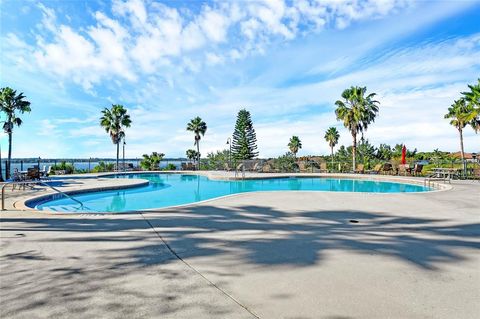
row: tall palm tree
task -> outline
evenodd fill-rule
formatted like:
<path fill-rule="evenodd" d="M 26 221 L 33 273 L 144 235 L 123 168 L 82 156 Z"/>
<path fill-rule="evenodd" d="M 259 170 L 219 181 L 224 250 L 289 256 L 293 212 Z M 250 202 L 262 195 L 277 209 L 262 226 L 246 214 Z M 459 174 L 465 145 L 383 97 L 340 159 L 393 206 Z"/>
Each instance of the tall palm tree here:
<path fill-rule="evenodd" d="M 288 146 L 291 152 L 293 153 L 294 157 L 296 157 L 296 155 L 301 147 L 302 149 L 302 144 L 298 136 L 292 136 L 289 141 Z"/>
<path fill-rule="evenodd" d="M 335 145 L 337 145 L 340 136 L 339 133 L 335 127 L 331 127 L 327 129 L 327 130 L 324 137 L 325 139 L 328 143 L 331 149 L 331 156 L 332 166 L 333 168 L 334 149 Z"/>
<path fill-rule="evenodd" d="M 14 90 L 9 87 L 5 87 L 0 90 L 0 111 L 5 114 L 6 118 L 4 122 L 3 127 L 4 132 L 8 135 L 8 141 L 9 145 L 8 150 L 8 158 L 6 164 L 6 179 L 10 178 L 11 161 L 12 153 L 12 139 L 13 129 L 15 125 L 19 127 L 22 123 L 22 119 L 17 116 L 16 112 L 21 114 L 31 111 L 30 105 L 31 103 L 25 99 L 24 93 L 17 94 L 16 90 Z"/>
<path fill-rule="evenodd" d="M 471 105 L 470 112 L 469 117 L 468 115 L 468 120 L 470 124 L 475 131 L 476 132 L 480 131 L 480 80 L 479 78 L 477 84 L 473 85 L 468 85 L 470 92 L 462 92 L 467 103 L 467 104 Z"/>
<path fill-rule="evenodd" d="M 463 131 L 465 127 L 471 120 L 470 118 L 472 113 L 473 105 L 467 103 L 466 98 L 461 98 L 455 101 L 448 109 L 448 113 L 443 117 L 446 119 L 451 119 L 449 123 L 458 130 L 460 138 L 460 143 L 462 163 L 464 163 L 465 158 L 464 154 Z"/>
<path fill-rule="evenodd" d="M 200 154 L 199 143 L 201 139 L 202 138 L 200 137 L 205 135 L 207 128 L 207 127 L 206 123 L 198 116 L 193 119 L 187 124 L 186 130 L 194 133 L 194 147 L 196 144 L 197 148 L 197 163 L 199 169 L 200 161 Z"/>
<path fill-rule="evenodd" d="M 106 108 L 102 111 L 103 116 L 100 119 L 100 124 L 110 136 L 114 145 L 116 145 L 116 168 L 118 171 L 119 165 L 119 148 L 120 142 L 124 139 L 125 135 L 124 129 L 130 127 L 132 122 L 129 115 L 128 116 L 127 111 L 122 105 L 114 104 L 110 109 Z"/>
<path fill-rule="evenodd" d="M 335 111 L 337 119 L 343 121 L 344 126 L 350 131 L 353 140 L 352 151 L 352 156 L 353 170 L 356 166 L 357 134 L 359 133 L 363 133 L 374 120 L 379 110 L 379 102 L 374 100 L 375 93 L 371 93 L 365 96 L 367 89 L 366 87 L 362 87 L 352 86 L 352 87 L 343 91 L 341 97 L 342 95 L 343 100 L 337 100 L 334 104 L 338 107 Z"/>

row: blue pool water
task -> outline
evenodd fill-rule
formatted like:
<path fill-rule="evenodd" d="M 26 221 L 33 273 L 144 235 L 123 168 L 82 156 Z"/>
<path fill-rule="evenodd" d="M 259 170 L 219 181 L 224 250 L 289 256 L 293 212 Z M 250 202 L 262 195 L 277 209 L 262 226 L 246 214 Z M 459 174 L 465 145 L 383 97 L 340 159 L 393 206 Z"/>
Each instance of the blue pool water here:
<path fill-rule="evenodd" d="M 351 192 L 391 193 L 406 192 L 420 192 L 429 191 L 430 189 L 419 185 L 354 179 L 322 178 L 277 178 L 249 180 L 224 181 L 220 180 L 211 180 L 204 176 L 173 174 L 128 174 L 121 178 L 140 178 L 149 180 L 149 186 L 122 190 L 96 192 L 74 195 L 73 196 L 84 204 L 83 208 L 78 204 L 67 198 L 53 200 L 37 205 L 37 209 L 67 212 L 122 212 L 165 207 L 192 203 L 232 194 L 257 191 L 278 191 L 282 190 L 297 191 L 318 191 Z"/>

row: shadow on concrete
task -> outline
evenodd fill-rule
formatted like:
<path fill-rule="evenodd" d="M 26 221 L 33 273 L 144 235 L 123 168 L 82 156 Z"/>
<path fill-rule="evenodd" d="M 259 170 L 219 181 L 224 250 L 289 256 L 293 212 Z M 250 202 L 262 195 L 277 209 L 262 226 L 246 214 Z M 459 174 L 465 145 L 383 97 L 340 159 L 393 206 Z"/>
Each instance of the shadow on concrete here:
<path fill-rule="evenodd" d="M 215 303 L 209 298 L 193 301 L 186 296 L 201 296 L 212 287 L 202 282 L 192 281 L 196 274 L 179 262 L 159 239 L 159 235 L 182 258 L 188 260 L 194 257 L 212 257 L 235 253 L 245 262 L 260 267 L 274 267 L 279 266 L 302 267 L 316 264 L 321 266 L 329 250 L 342 250 L 363 254 L 391 257 L 423 270 L 437 271 L 442 264 L 458 262 L 469 258 L 466 249 L 477 253 L 480 249 L 480 223 L 449 225 L 446 220 L 388 216 L 380 212 L 370 213 L 359 211 L 303 211 L 289 213 L 269 207 L 249 205 L 230 208 L 211 206 L 186 207 L 168 211 L 108 216 L 48 216 L 36 218 L 1 218 L 2 235 L 10 241 L 24 241 L 26 249 L 21 252 L 9 252 L 9 243 L 2 244 L 2 254 L 0 258 L 2 282 L 0 296 L 3 315 L 9 316 L 45 313 L 45 317 L 60 317 L 66 312 L 75 315 L 97 317 L 103 313 L 114 313 L 120 309 L 125 318 L 152 316 L 172 316 L 176 313 L 201 310 L 211 318 L 234 318 L 227 306 Z M 232 269 L 232 273 L 215 275 L 225 278 L 221 285 L 228 285 L 228 278 L 242 276 Z M 136 277 L 151 278 L 151 282 L 136 282 Z M 278 293 L 277 299 L 289 297 Z M 146 313 L 139 313 L 137 309 L 145 309 Z M 56 301 L 56 307 L 51 306 L 52 300 Z M 15 237 L 19 232 L 25 237 Z M 95 310 L 88 304 L 95 304 Z"/>
<path fill-rule="evenodd" d="M 358 211 L 306 211 L 294 213 L 287 213 L 264 206 L 243 206 L 232 208 L 222 208 L 214 206 L 195 206 L 166 211 L 144 213 L 145 219 L 139 214 L 108 216 L 77 216 L 57 218 L 4 218 L 2 222 L 14 223 L 20 226 L 3 228 L 13 233 L 20 233 L 25 231 L 79 233 L 87 232 L 89 236 L 63 236 L 43 239 L 47 242 L 132 242 L 145 240 L 144 233 L 138 236 L 129 231 L 148 230 L 153 226 L 160 236 L 182 257 L 207 256 L 224 253 L 228 245 L 228 250 L 237 249 L 249 263 L 264 265 L 309 265 L 321 262 L 325 251 L 331 249 L 353 251 L 359 253 L 384 255 L 396 258 L 424 269 L 435 270 L 439 264 L 463 260 L 468 257 L 455 250 L 466 248 L 480 250 L 480 223 L 451 225 L 445 226 L 444 220 L 432 219 L 388 216 L 381 213 L 370 213 Z M 132 261 L 140 266 L 155 263 L 155 251 L 150 249 L 150 245 L 118 250 L 119 255 L 134 257 Z M 156 241 L 154 246 L 162 244 Z"/>

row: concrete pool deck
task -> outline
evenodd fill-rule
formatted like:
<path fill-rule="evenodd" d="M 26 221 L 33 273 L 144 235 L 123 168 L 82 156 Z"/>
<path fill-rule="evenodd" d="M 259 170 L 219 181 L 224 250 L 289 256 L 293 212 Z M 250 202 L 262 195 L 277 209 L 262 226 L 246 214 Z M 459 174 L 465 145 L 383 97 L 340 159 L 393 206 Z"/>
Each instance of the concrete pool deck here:
<path fill-rule="evenodd" d="M 412 194 L 396 194 L 297 192 L 246 193 L 179 208 L 130 214 L 106 215 L 47 214 L 34 211 L 9 210 L 0 213 L 0 317 L 11 318 L 151 318 L 467 318 L 475 318 L 480 312 L 480 182 L 452 182 L 452 190 Z"/>

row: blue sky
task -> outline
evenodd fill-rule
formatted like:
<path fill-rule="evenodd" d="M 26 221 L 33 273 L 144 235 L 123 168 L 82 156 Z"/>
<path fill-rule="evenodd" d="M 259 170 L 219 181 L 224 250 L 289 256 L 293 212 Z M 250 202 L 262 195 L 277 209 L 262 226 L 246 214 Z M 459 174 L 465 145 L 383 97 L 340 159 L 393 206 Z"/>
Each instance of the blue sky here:
<path fill-rule="evenodd" d="M 381 103 L 379 117 L 365 135 L 372 143 L 405 143 L 409 147 L 427 151 L 437 148 L 450 151 L 458 151 L 458 132 L 442 118 L 448 107 L 480 74 L 480 1 L 341 0 L 257 1 L 155 1 L 151 0 L 77 1 L 39 1 L 1 0 L 1 44 L 0 85 L 12 87 L 24 93 L 32 103 L 32 112 L 24 117 L 24 125 L 14 132 L 14 157 L 65 157 L 114 156 L 114 148 L 108 136 L 99 126 L 100 111 L 113 103 L 126 105 L 134 123 L 127 131 L 127 158 L 158 150 L 170 157 L 184 156 L 185 150 L 193 147 L 193 136 L 185 130 L 186 122 L 198 115 L 207 122 L 208 130 L 201 143 L 202 153 L 226 148 L 225 142 L 233 132 L 236 114 L 241 107 L 250 110 L 257 134 L 260 157 L 275 156 L 286 153 L 289 136 L 298 135 L 304 144 L 299 154 L 329 154 L 328 146 L 323 137 L 327 127 L 337 126 L 341 135 L 340 144 L 351 145 L 351 135 L 334 116 L 334 103 L 344 89 L 352 85 L 367 86 L 369 92 L 376 92 Z M 480 137 L 468 128 L 465 133 L 466 151 L 480 151 Z M 6 150 L 6 136 L 2 135 L 2 150 Z"/>

